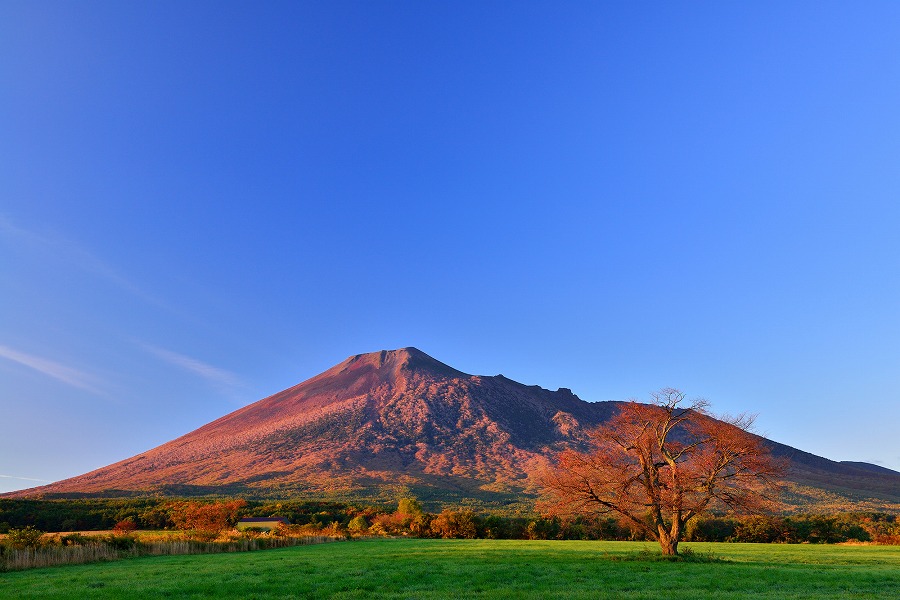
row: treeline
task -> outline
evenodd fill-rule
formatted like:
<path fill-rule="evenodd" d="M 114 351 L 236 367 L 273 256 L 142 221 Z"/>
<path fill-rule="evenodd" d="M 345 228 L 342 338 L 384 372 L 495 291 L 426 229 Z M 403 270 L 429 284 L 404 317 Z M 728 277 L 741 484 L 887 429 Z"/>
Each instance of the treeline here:
<path fill-rule="evenodd" d="M 369 533 L 396 535 L 416 535 L 422 537 L 502 539 L 535 539 L 651 541 L 641 529 L 630 523 L 613 518 L 522 518 L 487 515 L 478 515 L 470 511 L 445 510 L 437 515 L 428 514 L 412 515 L 400 513 L 377 515 L 368 528 Z M 879 513 L 850 513 L 835 515 L 799 515 L 791 516 L 707 517 L 696 519 L 689 524 L 682 541 L 786 543 L 836 543 L 857 541 L 900 545 L 900 520 L 894 515 Z M 351 533 L 354 523 L 350 522 Z"/>
<path fill-rule="evenodd" d="M 215 512 L 230 503 L 240 503 L 228 517 L 266 517 L 274 515 L 287 517 L 294 524 L 329 524 L 335 521 L 347 522 L 360 511 L 348 504 L 320 501 L 291 500 L 274 502 L 224 499 L 212 500 L 191 500 L 151 497 L 142 498 L 33 500 L 25 499 L 0 499 L 0 534 L 28 526 L 47 532 L 96 531 L 113 529 L 120 522 L 132 522 L 139 530 L 185 529 L 185 521 L 192 513 Z"/>
<path fill-rule="evenodd" d="M 0 533 L 28 527 L 50 532 L 122 529 L 216 531 L 232 526 L 241 517 L 287 517 L 293 529 L 311 533 L 321 530 L 329 535 L 384 535 L 447 538 L 522 539 L 644 540 L 640 529 L 626 521 L 605 517 L 563 519 L 559 518 L 524 517 L 479 514 L 467 509 L 446 509 L 437 514 L 425 512 L 415 498 L 403 498 L 393 507 L 356 505 L 337 502 L 297 500 L 274 501 L 216 500 L 182 500 L 167 498 L 129 498 L 125 499 L 27 500 L 0 500 Z M 683 541 L 699 541 L 783 543 L 837 543 L 851 541 L 900 544 L 900 519 L 895 515 L 879 513 L 845 513 L 832 515 L 755 516 L 747 517 L 701 517 L 690 522 Z"/>
<path fill-rule="evenodd" d="M 709 541 L 775 543 L 837 543 L 853 541 L 900 545 L 900 521 L 897 516 L 880 513 L 844 513 L 835 515 L 756 516 L 737 518 L 723 518 L 707 517 L 689 523 L 685 537 L 685 541 Z"/>

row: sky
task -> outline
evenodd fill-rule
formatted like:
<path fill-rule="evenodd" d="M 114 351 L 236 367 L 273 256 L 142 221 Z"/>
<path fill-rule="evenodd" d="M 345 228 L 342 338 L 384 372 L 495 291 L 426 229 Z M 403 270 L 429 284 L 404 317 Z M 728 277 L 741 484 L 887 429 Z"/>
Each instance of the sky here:
<path fill-rule="evenodd" d="M 568 386 L 585 401 L 639 399 L 666 386 L 709 400 L 717 414 L 757 413 L 757 431 L 777 441 L 836 460 L 862 460 L 900 470 L 900 193 L 900 4 L 893 2 L 309 2 L 40 2 L 4 0 L 0 13 L 0 492 L 20 489 L 80 474 L 145 451 L 320 372 L 354 354 L 413 346 L 467 373 L 504 376 L 551 389 Z"/>

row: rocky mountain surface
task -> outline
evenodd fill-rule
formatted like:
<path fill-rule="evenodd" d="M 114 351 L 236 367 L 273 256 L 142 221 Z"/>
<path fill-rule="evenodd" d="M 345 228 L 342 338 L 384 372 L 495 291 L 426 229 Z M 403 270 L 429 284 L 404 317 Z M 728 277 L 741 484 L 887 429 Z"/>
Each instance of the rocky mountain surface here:
<path fill-rule="evenodd" d="M 495 504 L 535 493 L 535 476 L 556 450 L 583 443 L 587 431 L 615 414 L 617 402 L 585 402 L 565 388 L 554 391 L 518 383 L 504 377 L 467 375 L 412 347 L 353 356 L 316 377 L 238 410 L 181 437 L 139 455 L 74 478 L 14 494 L 18 496 L 115 495 L 141 493 L 197 494 L 217 493 L 262 496 L 284 496 L 298 493 L 372 497 L 380 490 L 403 485 L 426 500 L 450 502 L 469 498 Z M 775 454 L 791 458 L 789 499 L 799 506 L 851 503 L 861 508 L 900 506 L 900 473 L 865 463 L 839 463 L 769 441 Z"/>

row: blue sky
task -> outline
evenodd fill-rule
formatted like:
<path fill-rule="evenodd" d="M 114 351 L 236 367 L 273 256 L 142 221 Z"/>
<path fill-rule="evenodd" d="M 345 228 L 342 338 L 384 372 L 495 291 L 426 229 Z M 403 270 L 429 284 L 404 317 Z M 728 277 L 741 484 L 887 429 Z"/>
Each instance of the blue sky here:
<path fill-rule="evenodd" d="M 900 420 L 900 36 L 900 5 L 889 2 L 620 3 L 254 2 L 5 2 L 0 5 L 0 403 L 0 492 L 73 476 L 138 453 L 316 374 L 352 354 L 412 345 L 466 372 L 507 377 L 548 388 L 569 387 L 585 400 L 645 398 L 668 385 L 710 400 L 717 412 L 757 412 L 760 433 L 835 460 L 865 460 L 900 470 L 896 425 Z"/>

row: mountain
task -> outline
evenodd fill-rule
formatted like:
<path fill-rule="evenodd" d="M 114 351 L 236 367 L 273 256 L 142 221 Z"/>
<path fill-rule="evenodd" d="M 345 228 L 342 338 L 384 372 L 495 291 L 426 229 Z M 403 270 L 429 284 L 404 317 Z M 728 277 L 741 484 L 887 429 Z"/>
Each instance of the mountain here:
<path fill-rule="evenodd" d="M 285 496 L 298 493 L 370 497 L 402 485 L 429 502 L 471 500 L 506 504 L 536 491 L 533 476 L 556 450 L 584 444 L 586 431 L 611 417 L 618 402 L 584 402 L 566 388 L 553 391 L 512 381 L 504 376 L 480 376 L 463 373 L 414 348 L 355 355 L 315 377 L 227 415 L 177 439 L 139 455 L 74 478 L 14 494 L 18 496 L 115 495 L 141 493 L 197 494 L 215 493 L 257 496 Z M 791 458 L 791 494 L 797 504 L 873 502 L 877 506 L 900 503 L 900 474 L 862 463 L 838 463 L 769 441 L 774 453 Z"/>

